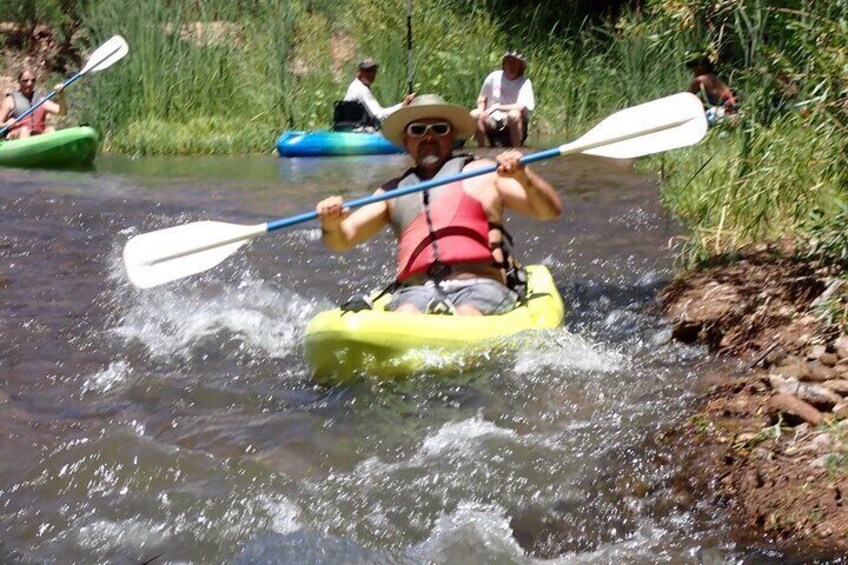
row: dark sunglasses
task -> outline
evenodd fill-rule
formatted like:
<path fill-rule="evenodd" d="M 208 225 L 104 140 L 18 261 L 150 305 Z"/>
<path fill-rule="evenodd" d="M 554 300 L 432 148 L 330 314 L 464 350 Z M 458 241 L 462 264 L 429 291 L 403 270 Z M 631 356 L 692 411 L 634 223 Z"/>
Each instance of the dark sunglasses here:
<path fill-rule="evenodd" d="M 436 136 L 444 136 L 450 133 L 452 129 L 451 123 L 445 122 L 439 122 L 430 124 L 413 122 L 406 126 L 406 133 L 411 137 L 423 137 L 429 130 Z"/>

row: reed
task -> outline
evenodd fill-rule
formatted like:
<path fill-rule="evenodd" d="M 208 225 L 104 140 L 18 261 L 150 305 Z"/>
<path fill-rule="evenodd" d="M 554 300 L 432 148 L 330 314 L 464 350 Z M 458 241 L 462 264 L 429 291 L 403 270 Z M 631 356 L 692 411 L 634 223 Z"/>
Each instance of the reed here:
<path fill-rule="evenodd" d="M 107 147 L 139 154 L 190 152 L 194 154 L 267 150 L 268 142 L 291 115 L 289 74 L 284 68 L 294 14 L 286 5 L 268 0 L 254 0 L 248 9 L 222 0 L 193 4 L 190 10 L 181 3 L 142 2 L 126 4 L 118 0 L 101 0 L 86 21 L 94 41 L 120 30 L 132 47 L 130 56 L 107 75 L 87 83 L 86 103 L 82 110 L 83 120 L 96 124 L 105 134 Z M 194 125 L 197 139 L 185 143 Z M 227 129 L 213 132 L 210 124 Z"/>
<path fill-rule="evenodd" d="M 106 135 L 106 148 L 135 154 L 249 152 L 269 150 L 281 129 L 320 129 L 330 126 L 333 101 L 340 98 L 354 74 L 356 61 L 368 55 L 382 63 L 373 91 L 386 106 L 398 102 L 407 91 L 406 0 L 349 0 L 341 4 L 327 2 L 287 3 L 265 0 L 237 3 L 215 0 L 203 3 L 135 3 L 127 7 L 119 0 L 99 0 L 87 20 L 90 36 L 96 39 L 120 29 L 134 49 L 126 64 L 107 78 L 90 83 L 82 118 L 99 126 Z M 472 108 L 485 75 L 500 66 L 500 56 L 507 47 L 523 48 L 529 59 L 528 75 L 533 80 L 539 108 L 531 125 L 531 142 L 539 145 L 580 133 L 609 111 L 680 89 L 686 78 L 676 54 L 679 41 L 633 34 L 633 29 L 589 28 L 566 43 L 553 29 L 547 37 L 539 31 L 523 34 L 476 3 L 460 5 L 451 0 L 414 2 L 414 91 L 439 93 L 449 100 Z M 211 123 L 232 131 L 211 132 Z M 534 22 L 530 27 L 544 29 L 546 22 Z"/>

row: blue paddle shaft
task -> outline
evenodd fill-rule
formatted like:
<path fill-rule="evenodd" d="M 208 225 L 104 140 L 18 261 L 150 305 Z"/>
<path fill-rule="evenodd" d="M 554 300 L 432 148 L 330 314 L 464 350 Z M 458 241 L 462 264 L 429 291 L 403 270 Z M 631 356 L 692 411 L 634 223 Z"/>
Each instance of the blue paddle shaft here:
<path fill-rule="evenodd" d="M 434 179 L 410 186 L 352 200 L 343 204 L 343 208 L 354 209 L 369 204 L 387 200 L 422 191 L 442 185 L 460 181 L 478 176 L 495 172 L 499 166 L 493 165 L 438 179 Z M 269 232 L 309 221 L 318 218 L 317 212 L 312 211 L 290 217 L 268 222 L 266 226 Z M 519 160 L 523 165 L 553 157 L 560 156 L 560 147 L 524 156 Z"/>

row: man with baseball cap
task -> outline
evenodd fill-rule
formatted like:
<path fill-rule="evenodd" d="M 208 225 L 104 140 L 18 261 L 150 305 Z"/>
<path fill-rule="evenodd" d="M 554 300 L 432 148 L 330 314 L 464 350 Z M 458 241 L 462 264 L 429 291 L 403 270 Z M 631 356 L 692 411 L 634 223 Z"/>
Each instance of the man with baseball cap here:
<path fill-rule="evenodd" d="M 536 107 L 531 80 L 524 75 L 527 63 L 525 56 L 514 50 L 509 50 L 502 56 L 502 69 L 492 72 L 486 77 L 478 97 L 476 108 L 470 113 L 477 122 L 475 136 L 479 147 L 484 147 L 487 136 L 490 140 L 499 135 L 508 135 L 509 146 L 516 147 L 522 145 L 526 137 L 527 125 L 530 115 Z"/>
<path fill-rule="evenodd" d="M 375 119 L 380 122 L 384 121 L 388 116 L 400 108 L 409 104 L 414 97 L 414 94 L 408 94 L 401 103 L 391 106 L 387 108 L 383 108 L 377 100 L 371 90 L 371 86 L 375 80 L 378 68 L 378 64 L 372 58 L 366 58 L 358 63 L 355 78 L 349 86 L 343 100 L 360 102 Z"/>
<path fill-rule="evenodd" d="M 556 192 L 550 184 L 520 162 L 521 153 L 510 149 L 497 157 L 497 171 L 364 206 L 353 212 L 344 208 L 341 196 L 328 197 L 317 204 L 316 211 L 321 224 L 324 243 L 334 251 L 345 251 L 377 234 L 385 225 L 390 225 L 398 239 L 396 280 L 386 291 L 393 293 L 389 309 L 404 312 L 454 313 L 460 315 L 481 315 L 502 313 L 514 308 L 522 288 L 521 271 L 510 255 L 508 241 L 503 225 L 505 209 L 509 209 L 540 220 L 554 219 L 561 214 L 562 205 Z M 377 190 L 378 194 L 436 178 L 444 178 L 495 164 L 489 159 L 477 159 L 466 154 L 453 155 L 456 138 L 468 138 L 476 129 L 475 121 L 463 106 L 446 103 L 439 95 L 421 95 L 388 117 L 383 126 L 383 133 L 391 142 L 405 147 L 414 165 L 402 175 L 385 183 Z"/>

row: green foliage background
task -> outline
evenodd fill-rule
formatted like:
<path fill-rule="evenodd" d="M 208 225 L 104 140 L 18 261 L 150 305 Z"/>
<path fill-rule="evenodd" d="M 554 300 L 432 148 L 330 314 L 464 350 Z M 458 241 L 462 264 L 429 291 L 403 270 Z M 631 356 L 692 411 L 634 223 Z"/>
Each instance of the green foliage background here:
<path fill-rule="evenodd" d="M 662 172 L 664 201 L 692 231 L 682 255 L 694 262 L 738 250 L 753 243 L 788 239 L 799 242 L 804 253 L 828 266 L 844 265 L 848 250 L 845 234 L 848 184 L 848 0 L 642 0 L 589 2 L 584 0 L 414 0 L 414 91 L 437 93 L 471 108 L 484 76 L 499 65 L 500 54 L 509 46 L 527 53 L 538 106 L 531 125 L 531 144 L 542 147 L 574 138 L 614 110 L 686 89 L 691 78 L 683 63 L 694 54 L 708 56 L 741 100 L 741 111 L 733 123 L 720 124 L 699 146 L 654 157 L 647 166 Z M 130 154 L 207 154 L 269 151 L 283 129 L 320 129 L 330 125 L 332 102 L 342 96 L 360 58 L 371 55 L 382 63 L 374 91 L 383 104 L 395 103 L 407 92 L 406 0 L 219 0 L 126 2 L 122 0 L 6 0 L 0 6 L 0 18 L 32 27 L 39 21 L 53 26 L 58 36 L 82 45 L 82 55 L 116 32 L 126 37 L 132 49 L 128 58 L 108 71 L 81 83 L 71 95 L 79 118 L 103 131 L 107 149 Z"/>

